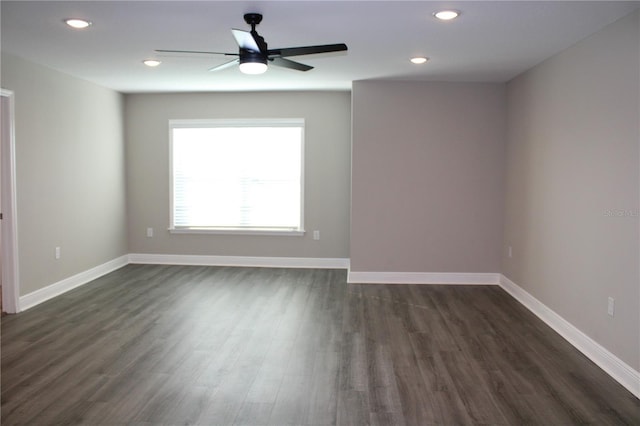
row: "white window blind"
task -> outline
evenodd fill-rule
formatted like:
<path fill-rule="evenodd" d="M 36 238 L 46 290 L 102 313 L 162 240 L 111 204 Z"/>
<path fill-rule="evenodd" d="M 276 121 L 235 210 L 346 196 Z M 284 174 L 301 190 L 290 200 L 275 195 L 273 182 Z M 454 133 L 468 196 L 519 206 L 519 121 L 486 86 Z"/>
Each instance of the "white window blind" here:
<path fill-rule="evenodd" d="M 302 119 L 285 120 L 174 120 L 170 121 L 172 169 L 172 228 L 176 230 L 196 230 L 289 232 L 302 231 L 304 124 Z"/>

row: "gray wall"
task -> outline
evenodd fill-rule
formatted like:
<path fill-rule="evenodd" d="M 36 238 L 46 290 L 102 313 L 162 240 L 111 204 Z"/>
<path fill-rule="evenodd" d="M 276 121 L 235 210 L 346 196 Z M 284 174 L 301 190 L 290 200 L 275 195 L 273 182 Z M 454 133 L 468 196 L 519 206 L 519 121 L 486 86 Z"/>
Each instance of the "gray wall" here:
<path fill-rule="evenodd" d="M 2 55 L 1 87 L 15 92 L 16 179 L 17 195 L 20 295 L 24 295 L 127 254 L 125 194 L 125 176 L 123 135 L 122 96 L 115 92 L 9 55 Z M 61 246 L 61 259 L 55 260 L 55 246 Z"/>
<path fill-rule="evenodd" d="M 505 151 L 505 84 L 424 83 L 363 81 L 353 84 L 353 137 L 351 247 L 351 270 L 361 272 L 449 272 L 496 273 L 500 271 L 504 196 L 503 186 Z"/>
<path fill-rule="evenodd" d="M 508 86 L 508 161 L 503 274 L 635 369 L 640 370 L 640 349 L 639 152 L 640 15 L 636 13 L 589 37 L 510 82 Z M 616 299 L 615 318 L 607 316 L 607 299 L 610 295 Z M 507 246 L 513 247 L 513 258 L 507 256 Z"/>
<path fill-rule="evenodd" d="M 349 254 L 350 146 L 350 94 L 346 92 L 295 92 L 259 93 L 165 94 L 147 94 L 127 95 L 125 100 L 128 173 L 129 250 L 133 253 L 200 255 L 335 258 L 347 258 Z M 170 200 L 169 153 L 168 119 L 247 118 L 305 118 L 305 226 L 307 233 L 303 237 L 285 236 L 210 235 L 174 234 L 168 233 Z M 154 228 L 154 238 L 146 238 L 146 227 Z M 320 241 L 312 240 L 312 230 L 320 230 Z"/>

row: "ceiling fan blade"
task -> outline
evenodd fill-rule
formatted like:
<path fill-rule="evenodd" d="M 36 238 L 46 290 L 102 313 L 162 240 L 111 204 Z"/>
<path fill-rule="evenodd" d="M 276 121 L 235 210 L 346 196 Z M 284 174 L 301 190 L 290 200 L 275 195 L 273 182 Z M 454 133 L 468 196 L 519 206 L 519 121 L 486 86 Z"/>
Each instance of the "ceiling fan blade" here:
<path fill-rule="evenodd" d="M 231 29 L 232 33 L 236 41 L 240 48 L 255 52 L 261 52 L 258 44 L 251 33 L 246 31 L 235 29 Z"/>
<path fill-rule="evenodd" d="M 174 50 L 156 49 L 155 52 L 162 53 L 171 53 L 192 54 L 213 54 L 217 55 L 234 56 L 238 56 L 238 54 L 236 53 L 215 52 L 207 51 L 201 51 L 179 50 Z"/>
<path fill-rule="evenodd" d="M 227 62 L 224 63 L 211 68 L 208 70 L 213 72 L 222 70 L 230 67 L 235 65 L 239 63 L 239 59 L 234 59 L 234 60 Z"/>
<path fill-rule="evenodd" d="M 273 65 L 296 70 L 301 71 L 308 71 L 314 68 L 314 67 L 304 64 L 286 59 L 279 57 L 274 58 L 269 60 Z"/>
<path fill-rule="evenodd" d="M 271 49 L 267 52 L 269 56 L 285 57 L 292 56 L 326 53 L 342 51 L 347 51 L 347 46 L 343 43 L 338 44 L 334 44 L 311 46 L 293 47 L 289 48 Z"/>

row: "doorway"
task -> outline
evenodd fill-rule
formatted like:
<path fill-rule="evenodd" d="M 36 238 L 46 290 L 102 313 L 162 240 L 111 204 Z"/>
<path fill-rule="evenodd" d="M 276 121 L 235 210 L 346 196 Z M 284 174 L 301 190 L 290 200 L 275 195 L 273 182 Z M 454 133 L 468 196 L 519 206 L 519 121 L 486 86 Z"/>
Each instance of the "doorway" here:
<path fill-rule="evenodd" d="M 14 93 L 8 90 L 0 89 L 0 269 L 2 312 L 11 313 L 19 313 L 19 292 L 17 238 L 16 193 L 15 176 L 15 120 Z"/>

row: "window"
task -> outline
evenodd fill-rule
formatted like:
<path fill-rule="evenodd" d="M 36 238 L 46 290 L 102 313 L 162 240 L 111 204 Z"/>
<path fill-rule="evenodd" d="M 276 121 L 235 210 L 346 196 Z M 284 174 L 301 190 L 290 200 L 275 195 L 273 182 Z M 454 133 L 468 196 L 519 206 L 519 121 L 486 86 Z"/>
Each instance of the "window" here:
<path fill-rule="evenodd" d="M 171 175 L 171 231 L 176 232 L 280 233 L 288 235 L 298 235 L 303 233 L 303 191 L 304 119 L 268 120 L 170 120 L 170 131 L 172 170 Z"/>

